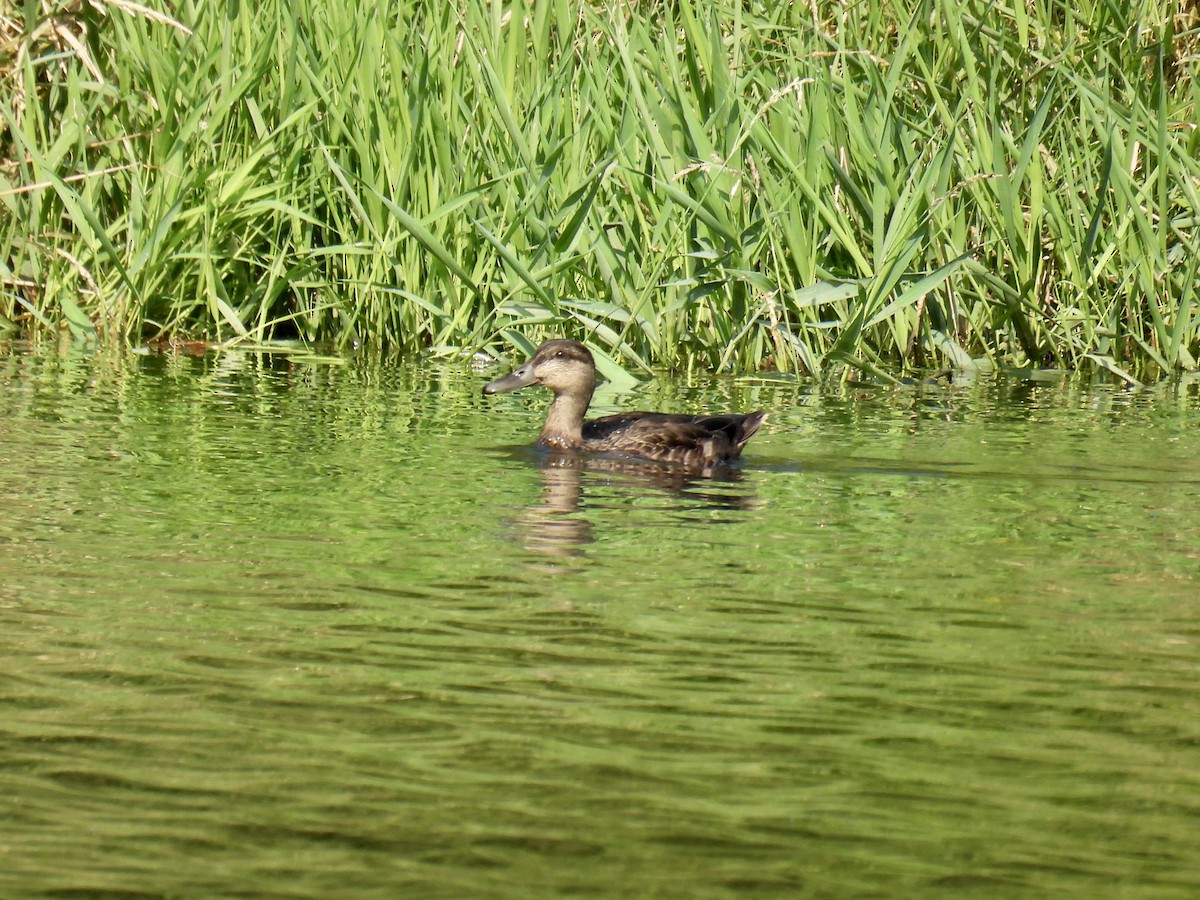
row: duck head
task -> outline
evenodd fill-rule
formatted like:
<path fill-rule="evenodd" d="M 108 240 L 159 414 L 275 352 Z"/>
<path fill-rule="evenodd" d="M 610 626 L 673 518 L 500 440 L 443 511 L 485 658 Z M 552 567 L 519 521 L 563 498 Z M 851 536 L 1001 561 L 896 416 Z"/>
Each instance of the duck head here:
<path fill-rule="evenodd" d="M 483 394 L 488 395 L 512 391 L 531 386 L 541 386 L 549 389 L 557 396 L 564 395 L 583 399 L 585 407 L 592 394 L 597 380 L 593 354 L 581 343 L 569 340 L 552 340 L 543 344 L 526 363 L 507 375 L 491 382 L 483 388 Z"/>

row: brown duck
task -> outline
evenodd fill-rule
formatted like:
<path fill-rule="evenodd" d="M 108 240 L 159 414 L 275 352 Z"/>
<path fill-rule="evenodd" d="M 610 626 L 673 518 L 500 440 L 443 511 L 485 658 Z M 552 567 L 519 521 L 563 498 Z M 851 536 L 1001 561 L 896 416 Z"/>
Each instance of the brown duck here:
<path fill-rule="evenodd" d="M 737 457 L 765 419 L 765 412 L 704 416 L 640 412 L 619 413 L 584 422 L 584 418 L 596 385 L 596 370 L 593 356 L 583 344 L 569 340 L 552 340 L 543 344 L 523 366 L 483 387 L 485 396 L 535 386 L 549 388 L 555 395 L 537 444 L 555 451 L 580 450 L 601 453 L 611 453 L 685 465 L 694 468 L 707 468 Z"/>

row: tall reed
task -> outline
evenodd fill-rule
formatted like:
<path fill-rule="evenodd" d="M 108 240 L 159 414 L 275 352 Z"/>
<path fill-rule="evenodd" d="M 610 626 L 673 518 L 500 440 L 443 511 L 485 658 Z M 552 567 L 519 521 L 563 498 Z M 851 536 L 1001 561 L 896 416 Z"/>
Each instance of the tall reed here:
<path fill-rule="evenodd" d="M 367 2 L 363 0 L 265 0 L 252 4 L 183 0 L 157 13 L 127 0 L 26 0 L 4 17 L 0 121 L 0 322 L 131 341 L 166 332 L 236 340 L 281 336 L 436 353 L 528 347 L 550 333 L 587 337 L 616 367 L 897 371 L 935 365 L 1097 365 L 1131 380 L 1193 369 L 1200 354 L 1197 225 L 1200 215 L 1196 8 L 1169 2 L 923 0 L 895 3 L 616 2 Z"/>

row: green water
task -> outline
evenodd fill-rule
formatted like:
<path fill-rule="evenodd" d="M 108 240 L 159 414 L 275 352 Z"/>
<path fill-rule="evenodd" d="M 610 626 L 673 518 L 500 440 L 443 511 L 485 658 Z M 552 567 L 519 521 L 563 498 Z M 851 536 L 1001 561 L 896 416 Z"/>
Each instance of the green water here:
<path fill-rule="evenodd" d="M 759 380 L 656 381 L 629 395 L 600 394 L 597 411 L 654 406 L 680 411 L 764 407 L 771 416 L 736 473 L 706 482 L 543 459 L 528 449 L 545 402 L 535 394 L 483 399 L 478 389 L 494 372 L 462 366 L 339 364 L 252 355 L 105 360 L 11 351 L 0 363 L 0 897 L 1050 897 L 1191 898 L 1200 895 L 1200 399 L 1196 386 L 1148 391 L 999 379 L 959 387 L 845 388 Z"/>

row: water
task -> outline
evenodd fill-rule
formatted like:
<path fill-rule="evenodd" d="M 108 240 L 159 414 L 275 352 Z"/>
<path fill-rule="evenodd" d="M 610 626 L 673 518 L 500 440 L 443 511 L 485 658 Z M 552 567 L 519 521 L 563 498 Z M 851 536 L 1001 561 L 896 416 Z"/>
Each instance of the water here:
<path fill-rule="evenodd" d="M 1035 897 L 1193 898 L 1200 889 L 1200 402 L 1195 385 L 1144 392 L 1003 378 L 959 387 L 843 388 L 753 379 L 648 384 L 632 395 L 600 394 L 596 410 L 767 408 L 771 417 L 737 470 L 711 481 L 540 456 L 529 449 L 545 399 L 529 393 L 484 399 L 478 390 L 491 374 L 464 365 L 377 365 L 274 356 L 106 359 L 14 351 L 0 361 L 0 897 Z"/>

